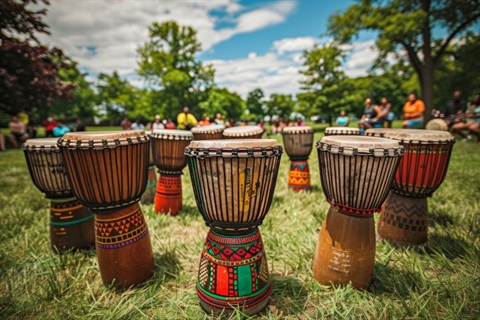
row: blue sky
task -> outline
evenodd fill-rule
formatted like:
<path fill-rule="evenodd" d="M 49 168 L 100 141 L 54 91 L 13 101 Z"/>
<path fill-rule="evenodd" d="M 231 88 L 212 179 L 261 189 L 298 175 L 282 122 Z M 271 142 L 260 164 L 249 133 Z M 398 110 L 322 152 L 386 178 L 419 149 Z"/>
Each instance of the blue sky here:
<path fill-rule="evenodd" d="M 337 10 L 345 9 L 355 1 L 343 0 L 255 1 L 214 0 L 191 1 L 123 0 L 89 0 L 77 1 L 51 0 L 46 21 L 50 25 L 52 34 L 44 40 L 63 49 L 76 60 L 93 81 L 100 72 L 109 73 L 116 71 L 137 86 L 146 85 L 136 73 L 137 63 L 136 49 L 148 40 L 148 26 L 155 22 L 174 20 L 183 25 L 190 25 L 196 29 L 203 48 L 198 58 L 205 62 L 213 65 L 216 70 L 216 83 L 244 96 L 250 91 L 258 87 L 262 88 L 267 95 L 274 93 L 294 94 L 298 93 L 303 50 L 312 48 L 314 44 L 323 44 L 329 40 L 324 36 L 328 17 Z M 364 33 L 351 44 L 352 51 L 344 65 L 344 69 L 349 76 L 364 76 L 376 55 L 373 45 L 373 34 Z"/>

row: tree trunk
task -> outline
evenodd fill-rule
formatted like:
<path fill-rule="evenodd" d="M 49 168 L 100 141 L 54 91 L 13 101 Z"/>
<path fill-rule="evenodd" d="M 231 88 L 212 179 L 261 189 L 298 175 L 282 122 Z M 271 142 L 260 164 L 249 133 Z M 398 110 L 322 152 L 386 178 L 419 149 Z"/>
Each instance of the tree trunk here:
<path fill-rule="evenodd" d="M 422 97 L 425 104 L 425 112 L 424 114 L 426 123 L 430 118 L 433 107 L 433 91 L 434 75 L 434 71 L 433 64 L 430 57 L 430 59 L 425 59 L 425 66 L 422 71 L 423 74 L 421 78 L 421 85 Z"/>

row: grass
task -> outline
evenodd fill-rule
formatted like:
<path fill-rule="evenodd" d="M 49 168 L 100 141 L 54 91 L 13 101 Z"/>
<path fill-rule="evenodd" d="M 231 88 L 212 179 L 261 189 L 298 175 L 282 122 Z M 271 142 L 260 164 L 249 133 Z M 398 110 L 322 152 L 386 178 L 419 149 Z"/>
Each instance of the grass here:
<path fill-rule="evenodd" d="M 418 250 L 399 250 L 384 242 L 378 242 L 374 277 L 367 291 L 356 291 L 351 286 L 333 288 L 321 286 L 313 278 L 311 268 L 319 229 L 328 209 L 320 185 L 316 150 L 312 152 L 309 160 L 313 186 L 312 193 L 295 193 L 287 189 L 288 157 L 283 155 L 273 203 L 261 229 L 269 264 L 273 290 L 269 304 L 256 318 L 263 319 L 299 318 L 303 319 L 338 318 L 478 319 L 480 315 L 480 223 L 478 217 L 480 204 L 477 197 L 480 192 L 479 177 L 480 147 L 472 143 L 456 142 L 446 180 L 429 201 L 429 248 Z M 184 211 L 176 217 L 155 214 L 151 206 L 142 205 L 151 234 L 155 263 L 155 274 L 143 287 L 119 292 L 108 289 L 102 284 L 94 251 L 72 252 L 59 255 L 49 250 L 48 202 L 32 183 L 21 150 L 10 150 L 0 154 L 0 214 L 2 221 L 0 228 L 0 318 L 90 319 L 94 318 L 117 319 L 152 318 L 161 319 L 197 319 L 210 318 L 200 308 L 195 291 L 197 266 L 202 244 L 208 230 L 196 208 L 187 168 L 183 174 Z M 230 318 L 241 319 L 242 315 L 238 313 Z M 316 133 L 316 141 L 322 134 Z"/>

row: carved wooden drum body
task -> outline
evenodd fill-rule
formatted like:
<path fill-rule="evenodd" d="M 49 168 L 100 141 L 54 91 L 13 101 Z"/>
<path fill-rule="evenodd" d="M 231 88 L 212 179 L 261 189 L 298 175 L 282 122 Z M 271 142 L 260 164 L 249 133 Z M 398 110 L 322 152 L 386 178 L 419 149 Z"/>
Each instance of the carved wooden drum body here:
<path fill-rule="evenodd" d="M 154 200 L 156 192 L 157 181 L 157 177 L 154 159 L 153 156 L 152 143 L 150 144 L 149 157 L 149 161 L 148 174 L 147 183 L 145 191 L 142 196 L 141 201 L 142 204 L 150 204 L 154 203 Z M 150 131 L 146 131 L 147 136 L 151 136 L 152 132 Z"/>
<path fill-rule="evenodd" d="M 153 273 L 153 256 L 149 233 L 145 220 L 138 203 L 145 189 L 148 175 L 148 170 L 150 139 L 142 130 L 133 130 L 117 132 L 87 132 L 67 133 L 57 142 L 64 158 L 70 184 L 74 193 L 80 202 L 89 208 L 95 215 L 95 230 L 97 255 L 101 274 L 104 283 L 125 287 L 137 285 L 145 281 Z"/>
<path fill-rule="evenodd" d="M 327 201 L 332 205 L 321 228 L 314 259 L 313 273 L 316 280 L 325 285 L 334 284 L 346 284 L 351 283 L 355 288 L 364 289 L 368 286 L 373 273 L 375 253 L 375 235 L 373 213 L 379 211 L 387 195 L 403 152 L 403 148 L 395 141 L 386 139 L 356 136 L 329 136 L 321 139 L 316 145 L 319 159 L 321 182 Z"/>
<path fill-rule="evenodd" d="M 267 302 L 271 291 L 271 286 L 263 243 L 258 227 L 262 222 L 270 207 L 276 182 L 282 149 L 275 140 L 229 140 L 193 141 L 185 151 L 187 158 L 197 205 L 206 223 L 210 227 L 200 260 L 197 287 L 197 292 L 202 306 L 208 311 L 219 313 L 223 311 L 232 311 L 234 307 L 239 307 L 248 315 L 253 315 L 263 309 Z"/>
<path fill-rule="evenodd" d="M 76 199 L 72 192 L 67 178 L 63 159 L 57 144 L 57 138 L 38 138 L 28 140 L 24 143 L 23 148 L 32 181 L 39 190 L 44 193 L 51 202 L 50 211 L 50 237 L 52 247 L 58 249 L 86 249 L 94 246 L 94 223 L 93 214 Z"/>
<path fill-rule="evenodd" d="M 311 189 L 310 174 L 308 162 L 308 158 L 312 149 L 314 132 L 313 128 L 306 126 L 297 126 L 293 127 L 285 127 L 282 132 L 284 148 L 291 161 L 290 169 L 288 179 L 288 187 L 296 191 L 308 191 Z"/>

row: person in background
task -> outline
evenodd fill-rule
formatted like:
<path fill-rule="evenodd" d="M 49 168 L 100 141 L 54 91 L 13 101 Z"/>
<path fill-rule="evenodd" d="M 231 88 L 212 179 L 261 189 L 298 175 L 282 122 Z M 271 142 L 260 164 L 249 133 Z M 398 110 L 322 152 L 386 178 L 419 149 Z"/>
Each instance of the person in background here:
<path fill-rule="evenodd" d="M 87 131 L 86 130 L 85 124 L 80 120 L 82 119 L 77 119 L 76 122 L 76 130 L 74 131 L 79 132 Z"/>
<path fill-rule="evenodd" d="M 360 129 L 361 133 L 362 133 L 367 129 L 374 127 L 379 127 L 383 126 L 383 120 L 382 115 L 383 117 L 382 111 L 380 107 L 374 104 L 373 100 L 370 98 L 365 99 L 365 107 L 364 112 L 360 120 L 358 125 Z"/>
<path fill-rule="evenodd" d="M 295 121 L 294 126 L 305 126 L 305 122 L 303 122 L 302 118 L 298 117 L 296 120 L 296 123 Z"/>
<path fill-rule="evenodd" d="M 134 130 L 143 130 L 145 129 L 144 125 L 140 122 L 140 119 L 136 119 L 136 121 L 131 125 L 131 129 Z"/>
<path fill-rule="evenodd" d="M 189 130 L 193 127 L 197 126 L 198 122 L 194 115 L 189 112 L 189 107 L 185 106 L 182 111 L 178 114 L 177 119 L 178 128 L 182 130 Z"/>
<path fill-rule="evenodd" d="M 389 128 L 393 127 L 392 126 L 392 122 L 394 119 L 395 115 L 392 110 L 392 106 L 387 97 L 382 97 L 380 107 L 383 115 L 384 121 L 384 127 Z"/>
<path fill-rule="evenodd" d="M 1 133 L 0 136 L 0 152 L 2 151 L 6 151 L 6 146 L 4 137 Z"/>
<path fill-rule="evenodd" d="M 263 130 L 265 133 L 266 129 L 266 126 L 263 118 L 260 118 L 257 123 L 257 126 Z"/>
<path fill-rule="evenodd" d="M 124 119 L 120 122 L 120 126 L 121 126 L 123 130 L 130 130 L 131 128 L 132 123 L 131 122 L 128 118 L 129 117 L 124 117 Z"/>
<path fill-rule="evenodd" d="M 24 123 L 20 120 L 19 120 L 17 116 L 13 116 L 9 124 L 10 133 L 9 138 L 14 147 L 17 148 L 18 146 L 18 142 L 24 143 L 29 137 L 27 133 L 26 132 L 26 127 Z"/>
<path fill-rule="evenodd" d="M 466 117 L 464 114 L 466 110 L 467 106 L 467 102 L 462 99 L 462 92 L 459 90 L 455 90 L 453 93 L 453 100 L 448 104 L 444 113 L 445 119 L 450 127 L 456 123 L 464 121 Z"/>
<path fill-rule="evenodd" d="M 340 113 L 339 117 L 337 117 L 336 122 L 336 126 L 341 127 L 348 127 L 349 123 L 349 118 L 346 114 L 345 110 L 341 110 Z"/>
<path fill-rule="evenodd" d="M 225 123 L 223 119 L 222 120 L 222 116 L 221 113 L 216 113 L 215 120 L 214 118 L 214 123 L 218 125 L 225 125 Z"/>
<path fill-rule="evenodd" d="M 247 126 L 248 124 L 248 120 L 246 119 L 242 119 L 241 124 L 240 122 L 240 126 Z"/>
<path fill-rule="evenodd" d="M 60 122 L 59 121 L 57 125 L 52 131 L 53 137 L 61 137 L 66 133 L 70 132 L 72 130 L 68 126 Z"/>
<path fill-rule="evenodd" d="M 424 116 L 425 106 L 422 100 L 418 99 L 415 93 L 410 93 L 409 99 L 405 104 L 403 108 L 404 116 L 404 120 L 402 124 L 402 128 L 413 128 L 421 126 L 424 124 Z"/>
<path fill-rule="evenodd" d="M 176 127 L 174 123 L 171 118 L 168 118 L 166 123 L 165 126 L 166 129 L 176 129 Z"/>
<path fill-rule="evenodd" d="M 468 109 L 466 113 L 467 119 L 466 117 L 466 122 L 458 122 L 452 125 L 452 133 L 460 135 L 465 142 L 468 138 L 470 141 L 471 136 L 467 137 L 463 132 L 463 130 L 467 130 L 471 133 L 477 135 L 477 144 L 480 139 L 479 133 L 480 111 L 480 93 L 477 93 L 472 100 Z"/>
<path fill-rule="evenodd" d="M 153 131 L 163 129 L 165 128 L 165 126 L 161 121 L 160 115 L 156 115 L 155 118 L 154 122 L 152 122 L 150 129 Z"/>
<path fill-rule="evenodd" d="M 204 118 L 203 119 L 199 121 L 198 126 L 205 126 L 210 125 L 210 118 L 208 116 L 204 116 Z"/>
<path fill-rule="evenodd" d="M 233 118 L 231 118 L 225 122 L 225 126 L 226 128 L 233 127 L 234 127 L 235 123 Z"/>
<path fill-rule="evenodd" d="M 51 116 L 49 116 L 49 117 L 42 122 L 42 123 L 45 128 L 46 133 L 46 137 L 50 137 L 53 136 L 53 130 L 57 125 L 57 120 L 55 119 Z"/>
<path fill-rule="evenodd" d="M 33 117 L 29 117 L 29 121 L 27 127 L 27 131 L 29 135 L 30 138 L 35 138 L 37 137 L 38 127 L 37 121 Z"/>
<path fill-rule="evenodd" d="M 274 120 L 272 124 L 272 134 L 280 134 L 281 132 L 281 130 L 280 119 L 278 118 Z"/>

